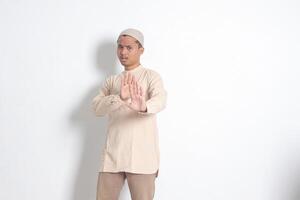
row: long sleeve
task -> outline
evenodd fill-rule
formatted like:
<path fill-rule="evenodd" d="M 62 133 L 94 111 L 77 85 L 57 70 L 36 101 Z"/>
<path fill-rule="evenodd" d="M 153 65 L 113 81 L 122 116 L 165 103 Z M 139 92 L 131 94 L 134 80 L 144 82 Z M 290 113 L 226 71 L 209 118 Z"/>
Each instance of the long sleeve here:
<path fill-rule="evenodd" d="M 112 84 L 111 81 L 111 77 L 108 77 L 104 82 L 101 87 L 99 92 L 98 95 L 93 98 L 92 103 L 93 110 L 95 111 L 96 116 L 103 116 L 112 112 L 116 110 L 124 104 L 119 95 L 114 94 L 110 94 L 110 89 Z"/>
<path fill-rule="evenodd" d="M 138 113 L 146 115 L 151 114 L 155 114 L 159 112 L 165 108 L 166 106 L 167 97 L 167 93 L 165 89 L 164 88 L 162 79 L 160 75 L 156 72 L 152 70 L 151 69 L 151 73 L 148 74 L 149 81 L 149 85 L 148 92 L 149 98 L 146 102 L 146 106 L 147 108 L 146 112 L 138 112 Z"/>
<path fill-rule="evenodd" d="M 131 98 L 130 98 L 125 101 L 121 101 L 119 96 L 122 82 L 122 78 L 126 71 L 108 78 L 104 83 L 98 95 L 93 100 L 93 106 L 98 116 L 104 115 L 108 113 L 108 125 L 106 133 L 106 143 L 102 151 L 101 164 L 99 167 L 99 172 L 118 172 L 122 171 L 140 174 L 152 174 L 156 173 L 156 178 L 158 174 L 160 162 L 160 158 L 158 126 L 156 113 L 164 109 L 166 102 L 166 92 L 163 86 L 162 80 L 158 73 L 153 70 L 140 66 L 130 70 L 130 71 L 138 83 L 143 89 L 143 95 L 147 108 L 146 112 L 139 112 L 130 108 Z"/>

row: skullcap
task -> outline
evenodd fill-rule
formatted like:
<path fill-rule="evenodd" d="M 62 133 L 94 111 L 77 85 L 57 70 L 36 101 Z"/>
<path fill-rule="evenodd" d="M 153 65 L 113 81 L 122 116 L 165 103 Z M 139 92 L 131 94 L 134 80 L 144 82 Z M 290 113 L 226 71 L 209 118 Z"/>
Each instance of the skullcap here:
<path fill-rule="evenodd" d="M 129 28 L 124 30 L 119 34 L 119 38 L 122 35 L 128 35 L 134 38 L 139 41 L 142 46 L 144 47 L 144 37 L 141 31 L 137 30 L 138 29 Z"/>

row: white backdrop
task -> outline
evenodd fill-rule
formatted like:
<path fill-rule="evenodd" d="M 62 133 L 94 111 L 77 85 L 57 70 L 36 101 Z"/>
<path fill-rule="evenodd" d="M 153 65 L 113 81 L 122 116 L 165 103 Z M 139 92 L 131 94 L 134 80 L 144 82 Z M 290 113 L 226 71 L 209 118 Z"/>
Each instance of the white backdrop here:
<path fill-rule="evenodd" d="M 91 101 L 106 76 L 123 70 L 115 55 L 116 38 L 121 30 L 130 27 L 141 29 L 145 36 L 145 52 L 142 58 L 142 64 L 159 72 L 163 78 L 168 94 L 167 108 L 158 115 L 161 153 L 161 169 L 156 184 L 155 200 L 300 200 L 300 194 L 300 67 L 300 4 L 298 0 L 210 1 L 181 1 L 167 0 L 159 2 L 135 0 L 128 1 L 15 0 L 0 0 L 0 92 L 0 200 L 94 200 L 96 193 L 97 170 L 100 162 L 100 151 L 105 139 L 106 118 L 96 118 L 90 108 Z M 122 200 L 130 200 L 128 188 L 125 184 L 121 196 Z"/>

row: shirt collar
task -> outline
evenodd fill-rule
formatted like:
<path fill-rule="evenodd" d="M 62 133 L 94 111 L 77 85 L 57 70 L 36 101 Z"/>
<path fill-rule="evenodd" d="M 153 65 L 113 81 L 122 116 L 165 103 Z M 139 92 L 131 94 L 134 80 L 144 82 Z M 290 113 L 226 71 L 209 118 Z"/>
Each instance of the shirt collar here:
<path fill-rule="evenodd" d="M 140 65 L 135 68 L 131 70 L 124 70 L 123 73 L 130 72 L 131 73 L 135 73 L 139 71 L 144 67 L 140 64 Z"/>

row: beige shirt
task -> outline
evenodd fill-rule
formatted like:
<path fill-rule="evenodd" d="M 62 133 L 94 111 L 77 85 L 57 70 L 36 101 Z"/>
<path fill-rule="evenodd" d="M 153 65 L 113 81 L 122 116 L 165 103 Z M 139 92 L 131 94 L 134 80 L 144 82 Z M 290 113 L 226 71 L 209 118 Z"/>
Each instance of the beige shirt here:
<path fill-rule="evenodd" d="M 160 157 L 157 122 L 156 119 L 156 114 L 165 108 L 166 105 L 167 93 L 165 89 L 160 75 L 155 71 L 140 65 L 129 72 L 133 74 L 138 82 L 142 87 L 145 94 L 147 112 L 141 112 L 135 111 L 128 107 L 125 102 L 120 99 L 120 92 L 121 76 L 125 74 L 126 70 L 117 75 L 108 76 L 105 81 L 97 96 L 93 98 L 92 103 L 96 116 L 103 116 L 108 115 L 108 128 L 105 146 L 102 151 L 101 158 L 101 162 L 99 172 L 117 172 L 124 171 L 134 173 L 149 174 L 156 173 L 156 177 L 158 176 Z"/>

